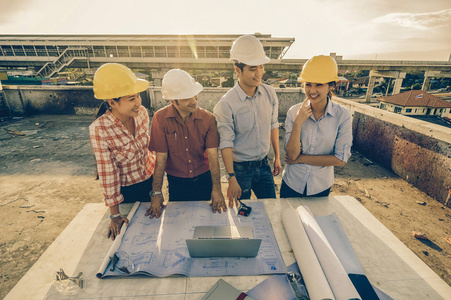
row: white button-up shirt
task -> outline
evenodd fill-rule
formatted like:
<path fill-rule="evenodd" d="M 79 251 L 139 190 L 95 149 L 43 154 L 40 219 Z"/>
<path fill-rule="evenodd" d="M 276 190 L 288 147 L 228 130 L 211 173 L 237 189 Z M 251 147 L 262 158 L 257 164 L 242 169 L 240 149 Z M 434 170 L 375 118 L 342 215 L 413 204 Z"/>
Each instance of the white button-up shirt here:
<path fill-rule="evenodd" d="M 257 89 L 253 97 L 249 97 L 237 83 L 233 88 L 226 93 L 217 104 L 214 109 L 214 113 L 218 124 L 218 129 L 220 137 L 220 149 L 229 148 L 233 148 L 233 153 L 234 161 L 249 161 L 260 160 L 269 154 L 271 130 L 278 127 L 278 101 L 277 96 L 273 88 L 265 84 L 261 84 Z"/>
<path fill-rule="evenodd" d="M 313 114 L 303 123 L 301 130 L 301 140 L 302 150 L 301 154 L 310 155 L 333 155 L 345 163 L 351 155 L 350 151 L 352 144 L 352 122 L 350 113 L 346 108 L 329 100 L 324 115 L 316 121 Z M 283 180 L 290 188 L 297 192 L 302 194 L 307 184 L 307 195 L 313 195 L 321 192 L 332 186 L 334 182 L 334 166 L 316 166 L 299 163 L 297 164 L 286 164 L 283 174 Z M 290 137 L 295 119 L 302 104 L 302 102 L 291 107 L 287 113 L 285 124 L 285 145 Z"/>

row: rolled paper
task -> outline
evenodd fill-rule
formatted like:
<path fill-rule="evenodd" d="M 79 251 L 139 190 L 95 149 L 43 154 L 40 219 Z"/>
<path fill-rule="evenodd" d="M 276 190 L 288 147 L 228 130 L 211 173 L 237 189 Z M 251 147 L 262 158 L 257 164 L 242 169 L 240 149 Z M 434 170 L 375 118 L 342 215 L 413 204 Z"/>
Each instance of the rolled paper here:
<path fill-rule="evenodd" d="M 311 300 L 335 299 L 325 275 L 308 237 L 298 213 L 293 207 L 287 207 L 282 212 L 282 221 L 298 265 L 303 277 Z"/>
<path fill-rule="evenodd" d="M 106 269 L 110 263 L 111 259 L 112 258 L 114 254 L 120 246 L 124 235 L 127 228 L 127 226 L 123 226 L 122 225 L 120 234 L 116 237 L 106 256 L 101 265 L 96 275 L 97 278 L 101 278 L 105 272 Z M 129 221 L 130 220 L 132 219 L 134 214 L 138 208 L 140 204 L 140 202 L 136 201 L 129 213 L 127 217 Z"/>
<path fill-rule="evenodd" d="M 334 295 L 337 300 L 361 299 L 359 294 L 355 288 L 343 266 L 334 251 L 313 215 L 305 206 L 299 206 L 296 211 L 300 217 L 303 227 L 316 254 L 318 260 Z"/>

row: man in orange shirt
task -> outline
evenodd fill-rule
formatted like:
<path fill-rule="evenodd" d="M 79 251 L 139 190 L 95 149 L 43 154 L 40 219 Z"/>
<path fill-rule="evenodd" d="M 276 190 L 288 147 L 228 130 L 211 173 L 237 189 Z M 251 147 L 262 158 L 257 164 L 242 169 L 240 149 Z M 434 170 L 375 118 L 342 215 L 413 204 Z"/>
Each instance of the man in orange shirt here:
<path fill-rule="evenodd" d="M 220 184 L 220 170 L 218 156 L 219 135 L 217 129 L 215 118 L 213 114 L 197 106 L 197 96 L 204 88 L 198 83 L 185 71 L 178 69 L 173 69 L 166 73 L 162 82 L 162 91 L 163 97 L 171 102 L 171 104 L 157 111 L 152 119 L 149 150 L 156 152 L 156 164 L 151 195 L 151 205 L 146 214 L 151 218 L 160 216 L 164 201 L 162 193 L 163 174 L 166 170 L 169 189 L 169 201 L 188 201 L 211 200 L 212 212 L 219 212 L 226 211 L 226 207 Z"/>

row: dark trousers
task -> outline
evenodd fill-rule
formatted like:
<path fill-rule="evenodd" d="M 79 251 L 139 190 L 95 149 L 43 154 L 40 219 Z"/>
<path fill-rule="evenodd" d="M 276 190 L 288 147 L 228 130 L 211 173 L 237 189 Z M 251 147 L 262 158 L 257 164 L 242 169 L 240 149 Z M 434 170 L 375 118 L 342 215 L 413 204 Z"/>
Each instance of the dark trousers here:
<path fill-rule="evenodd" d="M 212 182 L 210 170 L 198 176 L 193 178 L 184 178 L 172 176 L 167 174 L 169 193 L 169 201 L 207 201 L 211 199 L 212 187 Z"/>
<path fill-rule="evenodd" d="M 308 197 L 324 197 L 329 196 L 330 191 L 331 187 L 319 193 L 312 195 L 307 196 L 306 194 L 307 186 L 305 189 L 303 193 L 302 194 L 297 192 L 292 189 L 282 180 L 282 183 L 280 191 L 280 198 L 289 198 Z"/>
<path fill-rule="evenodd" d="M 150 202 L 150 196 L 149 194 L 152 189 L 153 176 L 150 177 L 150 178 L 146 180 L 129 186 L 125 186 L 121 187 L 121 192 L 124 197 L 124 201 L 121 203 L 133 203 L 137 201 L 144 202 Z"/>
<path fill-rule="evenodd" d="M 258 161 L 254 161 L 234 162 L 234 170 L 238 184 L 240 185 L 242 191 L 240 199 L 250 199 L 252 190 L 254 193 L 258 199 L 272 198 L 276 198 L 274 186 L 274 180 L 273 175 L 270 168 L 267 157 L 263 159 Z"/>

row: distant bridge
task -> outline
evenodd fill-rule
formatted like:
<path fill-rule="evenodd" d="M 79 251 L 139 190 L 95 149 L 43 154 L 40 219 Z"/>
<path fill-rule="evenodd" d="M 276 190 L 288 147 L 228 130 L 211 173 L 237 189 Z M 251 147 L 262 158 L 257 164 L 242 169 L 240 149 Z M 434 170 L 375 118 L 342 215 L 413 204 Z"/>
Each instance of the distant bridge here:
<path fill-rule="evenodd" d="M 158 85 L 163 74 L 168 70 L 174 68 L 179 68 L 187 70 L 203 70 L 223 72 L 232 70 L 232 64 L 229 60 L 229 53 L 232 43 L 240 35 L 1 35 L 0 40 L 0 67 L 13 69 L 26 67 L 40 77 L 53 77 L 66 68 L 80 68 L 92 72 L 104 63 L 115 62 L 124 64 L 132 68 L 145 69 L 151 72 Z M 420 61 L 398 60 L 343 60 L 341 56 L 330 53 L 337 61 L 339 70 L 346 71 L 370 70 L 370 82 L 367 94 L 367 101 L 370 101 L 376 77 L 386 77 L 395 78 L 395 85 L 393 93 L 399 93 L 402 81 L 407 72 L 425 71 L 425 80 L 422 87 L 427 90 L 431 77 L 451 77 L 451 61 Z M 299 72 L 307 59 L 283 59 L 284 56 L 294 42 L 295 38 L 275 38 L 270 35 L 256 33 L 255 35 L 262 43 L 266 53 L 272 60 L 265 66 L 265 70 Z"/>
<path fill-rule="evenodd" d="M 86 48 L 68 47 L 63 50 L 59 56 L 44 56 L 0 55 L 0 67 L 6 67 L 13 68 L 24 67 L 34 69 L 38 71 L 47 64 L 62 65 L 58 63 L 70 61 L 70 63 L 65 66 L 73 68 L 91 68 L 96 69 L 103 64 L 113 62 L 122 63 L 132 68 L 136 68 L 154 70 L 168 70 L 174 68 L 179 68 L 189 70 L 200 70 L 231 71 L 232 65 L 228 58 L 216 58 L 206 57 L 202 58 L 180 57 L 157 57 L 95 56 L 91 56 L 89 52 Z M 339 69 L 353 71 L 365 70 L 410 72 L 419 71 L 443 71 L 447 72 L 451 71 L 451 61 L 423 61 L 377 60 L 348 60 L 336 59 Z M 307 59 L 273 59 L 269 63 L 265 65 L 265 69 L 283 71 L 299 72 Z M 0 51 L 6 47 L 0 45 Z"/>
<path fill-rule="evenodd" d="M 104 63 L 113 62 L 122 63 L 132 68 L 137 68 L 153 70 L 168 70 L 174 68 L 180 68 L 190 70 L 203 70 L 230 71 L 229 51 L 233 41 L 240 35 L 1 35 L 0 40 L 0 67 L 13 68 L 24 67 L 37 71 L 38 75 L 53 76 L 61 69 L 65 67 L 91 69 L 96 69 Z M 415 61 L 383 60 L 343 60 L 341 56 L 335 56 L 339 69 L 353 71 L 364 70 L 409 72 L 416 71 L 451 71 L 451 61 Z M 265 65 L 266 70 L 274 70 L 299 72 L 307 59 L 283 59 L 284 56 L 294 42 L 295 38 L 276 38 L 266 34 L 255 34 L 261 40 L 267 55 L 271 58 L 271 62 Z"/>

